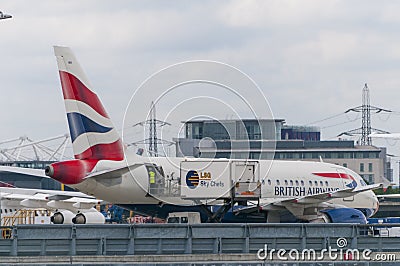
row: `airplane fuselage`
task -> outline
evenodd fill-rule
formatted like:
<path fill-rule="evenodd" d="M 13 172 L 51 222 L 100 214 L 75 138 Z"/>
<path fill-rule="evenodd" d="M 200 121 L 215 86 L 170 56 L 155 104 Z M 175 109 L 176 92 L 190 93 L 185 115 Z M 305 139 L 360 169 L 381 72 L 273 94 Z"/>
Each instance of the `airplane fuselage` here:
<path fill-rule="evenodd" d="M 123 161 L 99 161 L 94 171 L 99 171 L 132 165 L 131 170 L 119 176 L 104 180 L 89 178 L 80 183 L 71 186 L 83 192 L 116 204 L 124 205 L 135 204 L 167 204 L 187 206 L 198 205 L 199 201 L 205 202 L 209 205 L 219 205 L 226 194 L 230 192 L 236 178 L 230 172 L 230 183 L 219 176 L 213 176 L 205 180 L 199 180 L 196 186 L 189 189 L 185 177 L 181 176 L 183 163 L 188 163 L 206 162 L 210 165 L 218 163 L 225 164 L 228 169 L 234 163 L 254 165 L 254 182 L 260 182 L 260 200 L 264 202 L 273 202 L 281 199 L 300 198 L 327 192 L 332 192 L 347 188 L 363 187 L 365 183 L 359 175 L 349 169 L 336 165 L 321 162 L 289 161 L 206 159 L 159 157 L 143 157 L 131 154 Z M 363 191 L 351 197 L 331 199 L 327 202 L 337 205 L 342 205 L 349 208 L 366 209 L 371 210 L 369 216 L 378 209 L 378 201 L 373 191 Z M 197 196 L 196 191 L 203 189 L 202 192 L 212 189 L 217 189 L 221 197 L 209 197 L 207 193 Z M 149 166 L 157 169 L 155 180 L 151 181 Z M 196 196 L 186 195 L 182 196 L 183 189 Z M 191 169 L 185 169 L 187 173 Z M 207 167 L 204 172 L 208 173 Z M 155 189 L 151 190 L 154 184 Z M 222 175 L 227 173 L 218 173 Z"/>

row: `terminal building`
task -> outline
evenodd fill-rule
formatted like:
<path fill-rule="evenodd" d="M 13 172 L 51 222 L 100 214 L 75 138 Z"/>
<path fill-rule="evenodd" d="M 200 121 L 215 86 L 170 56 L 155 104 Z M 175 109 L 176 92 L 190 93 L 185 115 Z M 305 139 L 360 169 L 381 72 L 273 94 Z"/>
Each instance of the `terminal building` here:
<path fill-rule="evenodd" d="M 344 166 L 358 173 L 370 184 L 380 182 L 384 178 L 393 181 L 391 165 L 386 153 L 386 149 L 373 146 L 356 146 L 353 140 L 321 141 L 319 128 L 303 126 L 288 126 L 283 119 L 248 119 L 246 120 L 199 120 L 183 122 L 185 130 L 185 138 L 175 138 L 177 156 L 183 156 L 205 158 L 259 159 L 296 160 L 306 160 L 315 161 L 322 160 L 326 162 Z"/>

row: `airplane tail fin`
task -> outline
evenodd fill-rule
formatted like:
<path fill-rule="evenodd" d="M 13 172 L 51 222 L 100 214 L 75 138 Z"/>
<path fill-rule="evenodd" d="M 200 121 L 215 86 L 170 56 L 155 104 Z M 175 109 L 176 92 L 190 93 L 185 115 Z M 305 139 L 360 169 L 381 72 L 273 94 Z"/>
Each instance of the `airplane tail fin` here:
<path fill-rule="evenodd" d="M 69 127 L 73 148 L 74 155 L 76 159 L 112 160 L 122 160 L 124 156 L 123 148 L 121 139 L 97 95 L 91 89 L 92 87 L 70 48 L 66 47 L 55 46 L 54 50 L 57 61 L 62 88 Z"/>

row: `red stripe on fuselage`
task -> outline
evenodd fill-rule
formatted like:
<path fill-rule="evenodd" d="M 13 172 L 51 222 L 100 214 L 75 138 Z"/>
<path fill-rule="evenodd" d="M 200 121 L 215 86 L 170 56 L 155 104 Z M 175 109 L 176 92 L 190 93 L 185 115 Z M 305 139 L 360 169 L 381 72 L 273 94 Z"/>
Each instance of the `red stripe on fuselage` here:
<path fill-rule="evenodd" d="M 71 74 L 67 72 L 63 71 L 59 71 L 62 88 L 64 99 L 68 99 L 80 101 L 85 103 L 92 107 L 94 110 L 104 117 L 109 118 L 101 102 L 95 93 L 94 93 L 83 84 L 78 78 Z"/>
<path fill-rule="evenodd" d="M 118 141 L 108 144 L 98 144 L 91 147 L 79 154 L 75 155 L 75 159 L 84 159 L 105 160 L 114 160 L 116 161 L 123 160 L 124 156 L 123 148 L 121 140 L 116 140 Z"/>
<path fill-rule="evenodd" d="M 353 180 L 355 179 L 350 175 L 343 173 L 312 173 L 315 175 L 323 177 L 334 178 L 341 178 Z"/>

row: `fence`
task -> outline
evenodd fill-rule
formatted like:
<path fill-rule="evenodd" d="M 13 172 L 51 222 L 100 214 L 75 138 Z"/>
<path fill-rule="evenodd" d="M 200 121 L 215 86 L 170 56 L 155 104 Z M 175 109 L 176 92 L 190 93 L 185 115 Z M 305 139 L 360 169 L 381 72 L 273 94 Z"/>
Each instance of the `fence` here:
<path fill-rule="evenodd" d="M 400 237 L 379 237 L 373 236 L 373 226 L 350 224 L 197 224 L 193 225 L 175 224 L 143 224 L 141 225 L 20 225 L 13 227 L 10 238 L 0 239 L 0 256 L 74 256 L 85 255 L 89 256 L 104 255 L 124 255 L 205 254 L 254 254 L 266 244 L 269 248 L 280 249 L 308 249 L 321 250 L 330 246 L 336 248 L 338 238 L 345 238 L 348 248 L 367 249 L 383 252 L 400 252 Z M 5 233 L 7 228 L 2 228 Z"/>

